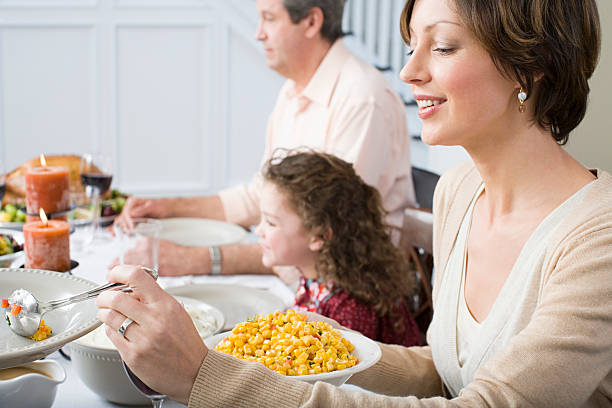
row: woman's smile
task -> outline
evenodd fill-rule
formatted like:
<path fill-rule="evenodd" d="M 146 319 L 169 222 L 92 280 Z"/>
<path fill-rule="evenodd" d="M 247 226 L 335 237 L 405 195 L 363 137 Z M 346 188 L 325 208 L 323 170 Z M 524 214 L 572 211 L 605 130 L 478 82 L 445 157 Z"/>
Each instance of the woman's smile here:
<path fill-rule="evenodd" d="M 419 108 L 418 113 L 419 118 L 423 120 L 428 118 L 435 114 L 439 110 L 443 107 L 447 100 L 443 98 L 436 97 L 427 95 L 415 95 L 416 102 Z"/>

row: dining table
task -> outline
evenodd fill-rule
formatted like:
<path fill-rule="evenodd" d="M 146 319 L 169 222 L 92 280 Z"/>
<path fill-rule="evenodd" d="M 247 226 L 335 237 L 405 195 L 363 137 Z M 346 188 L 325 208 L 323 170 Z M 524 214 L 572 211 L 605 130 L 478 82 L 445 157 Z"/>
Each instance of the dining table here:
<path fill-rule="evenodd" d="M 266 290 L 282 300 L 285 305 L 289 306 L 293 303 L 295 290 L 289 287 L 274 275 L 243 275 L 222 276 L 193 275 L 174 277 L 160 277 L 158 283 L 164 288 L 194 284 L 213 284 L 236 285 L 244 286 Z M 81 380 L 77 372 L 66 357 L 69 351 L 65 348 L 53 353 L 45 358 L 55 360 L 63 366 L 66 372 L 66 381 L 59 385 L 53 408 L 83 408 L 106 408 L 123 406 L 108 401 L 99 396 L 88 388 Z M 120 251 L 118 244 L 109 233 L 104 231 L 104 235 L 86 250 L 71 254 L 71 257 L 79 263 L 77 267 L 72 270 L 72 274 L 92 281 L 99 284 L 105 283 L 107 273 Z M 169 399 L 165 399 L 163 407 L 184 407 L 184 405 Z"/>

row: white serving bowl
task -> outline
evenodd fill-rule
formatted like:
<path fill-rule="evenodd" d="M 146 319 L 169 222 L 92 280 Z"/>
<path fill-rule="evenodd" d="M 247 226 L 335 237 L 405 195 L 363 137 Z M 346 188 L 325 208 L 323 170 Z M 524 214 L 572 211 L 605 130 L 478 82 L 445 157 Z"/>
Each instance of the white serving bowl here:
<path fill-rule="evenodd" d="M 141 405 L 150 404 L 150 400 L 146 397 L 133 386 L 124 370 L 121 357 L 115 347 L 105 335 L 105 326 L 103 325 L 85 336 L 69 344 L 69 351 L 73 366 L 84 384 L 95 393 L 107 400 L 116 403 L 126 405 Z M 224 321 L 223 315 L 218 309 L 197 300 L 183 297 L 176 297 L 185 307 L 208 312 L 215 318 L 216 326 L 211 333 L 215 333 L 223 327 Z"/>
<path fill-rule="evenodd" d="M 355 366 L 344 369 L 326 373 L 294 376 L 293 378 L 313 384 L 317 381 L 321 381 L 329 383 L 335 386 L 339 386 L 345 383 L 351 376 L 368 368 L 375 364 L 381 358 L 381 350 L 377 343 L 362 334 L 353 331 L 341 330 L 337 330 L 341 335 L 352 343 L 356 348 L 350 353 L 355 356 L 359 362 Z M 205 340 L 207 347 L 212 349 L 232 332 L 224 332 L 211 337 Z"/>
<path fill-rule="evenodd" d="M 149 404 L 150 400 L 141 393 L 134 387 L 125 373 L 120 355 L 116 349 L 108 349 L 86 343 L 80 339 L 69 344 L 69 351 L 73 367 L 81 380 L 88 388 L 106 400 L 119 404 L 130 405 L 142 405 Z M 91 333 L 98 332 L 104 336 L 104 324 Z"/>
<path fill-rule="evenodd" d="M 23 264 L 22 258 L 24 257 L 24 250 L 0 256 L 0 268 L 7 268 L 13 266 L 13 265 L 18 266 Z M 19 244 L 24 245 L 24 237 L 23 232 L 4 228 L 0 228 L 0 234 L 12 236 Z"/>
<path fill-rule="evenodd" d="M 18 407 L 41 408 L 48 408 L 52 406 L 57 392 L 57 386 L 65 381 L 66 375 L 62 366 L 58 363 L 52 360 L 42 360 L 19 365 L 19 367 L 27 367 L 47 374 L 48 376 L 36 373 L 30 373 L 6 380 L 0 380 L 0 407 Z"/>

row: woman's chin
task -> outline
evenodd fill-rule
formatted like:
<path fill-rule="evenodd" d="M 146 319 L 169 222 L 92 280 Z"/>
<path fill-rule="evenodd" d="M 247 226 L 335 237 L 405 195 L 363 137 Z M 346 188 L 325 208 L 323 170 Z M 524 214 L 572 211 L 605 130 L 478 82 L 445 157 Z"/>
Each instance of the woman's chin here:
<path fill-rule="evenodd" d="M 425 129 L 423 129 L 421 134 L 421 138 L 422 142 L 429 146 L 433 146 L 440 145 L 441 141 L 436 132 L 428 131 Z"/>
<path fill-rule="evenodd" d="M 422 142 L 429 146 L 457 146 L 456 140 L 450 140 L 451 138 L 443 136 L 440 132 L 430 131 L 423 129 L 421 135 L 420 135 Z"/>

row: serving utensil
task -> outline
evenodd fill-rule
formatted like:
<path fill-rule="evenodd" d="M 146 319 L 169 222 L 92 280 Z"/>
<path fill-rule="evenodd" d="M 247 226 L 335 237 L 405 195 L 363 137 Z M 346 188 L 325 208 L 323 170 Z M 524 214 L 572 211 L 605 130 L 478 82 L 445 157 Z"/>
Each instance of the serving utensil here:
<path fill-rule="evenodd" d="M 93 298 L 106 290 L 115 289 L 129 291 L 129 286 L 119 283 L 107 283 L 82 293 L 63 299 L 46 302 L 41 302 L 33 295 L 28 291 L 24 289 L 18 289 L 13 292 L 8 299 L 10 305 L 19 305 L 22 309 L 14 316 L 11 309 L 6 307 L 5 316 L 11 330 L 15 333 L 21 336 L 28 337 L 32 336 L 39 328 L 43 315 L 50 311 L 76 303 Z M 141 268 L 147 272 L 156 280 L 158 276 L 157 270 L 150 268 L 141 266 Z"/>

